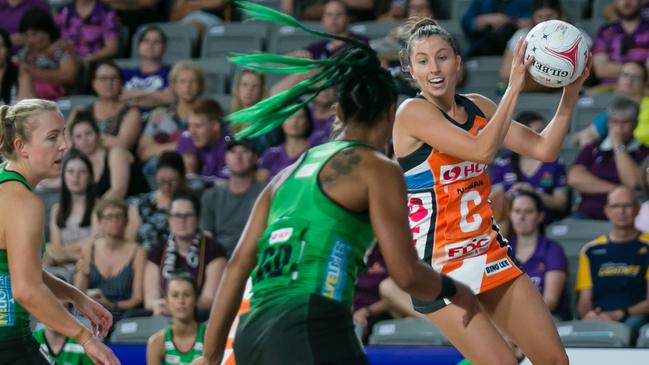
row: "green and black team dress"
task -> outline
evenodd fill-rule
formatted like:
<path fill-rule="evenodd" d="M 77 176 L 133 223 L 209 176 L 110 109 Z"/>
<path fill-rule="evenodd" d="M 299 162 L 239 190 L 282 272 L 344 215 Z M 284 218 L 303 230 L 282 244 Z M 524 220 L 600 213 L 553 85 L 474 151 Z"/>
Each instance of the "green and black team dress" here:
<path fill-rule="evenodd" d="M 196 341 L 190 350 L 186 352 L 182 352 L 177 349 L 173 340 L 172 326 L 170 323 L 166 328 L 165 332 L 164 351 L 164 356 L 163 365 L 188 365 L 195 359 L 201 356 L 203 352 L 204 342 L 205 325 L 203 323 L 199 323 L 198 325 Z"/>
<path fill-rule="evenodd" d="M 336 203 L 323 192 L 318 180 L 318 175 L 327 161 L 346 148 L 370 147 L 360 142 L 334 141 L 308 150 L 299 164 L 275 192 L 269 211 L 268 226 L 258 243 L 258 263 L 251 275 L 252 286 L 251 310 L 241 316 L 234 344 L 235 358 L 238 365 L 261 365 L 368 364 L 360 342 L 355 335 L 351 309 L 356 277 L 364 265 L 363 257 L 373 240 L 373 233 L 368 213 L 354 213 Z"/>
<path fill-rule="evenodd" d="M 40 330 L 33 332 L 33 336 L 40 345 L 41 351 L 44 352 L 53 363 L 57 365 L 93 365 L 94 363 L 85 353 L 84 348 L 75 340 L 70 338 L 66 338 L 65 342 L 59 352 L 55 353 L 50 346 L 45 336 L 45 329 L 41 328 Z"/>
<path fill-rule="evenodd" d="M 22 365 L 41 364 L 50 364 L 47 358 L 40 352 L 38 344 L 32 336 L 29 319 L 30 315 L 13 297 L 7 251 L 0 249 L 0 365 L 18 364 Z M 6 162 L 0 166 L 0 184 L 11 181 L 18 181 L 31 191 L 31 187 L 22 175 L 14 171 L 6 170 Z M 44 242 L 41 250 L 44 251 Z"/>

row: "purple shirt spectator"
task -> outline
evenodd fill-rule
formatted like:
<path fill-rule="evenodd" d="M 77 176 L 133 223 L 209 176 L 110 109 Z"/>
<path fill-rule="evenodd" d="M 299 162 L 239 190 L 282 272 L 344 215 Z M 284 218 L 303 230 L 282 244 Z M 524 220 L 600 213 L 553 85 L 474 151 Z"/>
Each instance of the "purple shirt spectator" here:
<path fill-rule="evenodd" d="M 574 164 L 585 166 L 590 173 L 601 179 L 617 184 L 621 183 L 616 168 L 614 154 L 609 137 L 603 141 L 590 144 L 584 147 L 580 152 Z M 581 201 L 576 211 L 576 213 L 596 219 L 606 220 L 603 209 L 606 203 L 607 193 L 597 194 L 591 194 L 581 193 Z M 641 145 L 637 140 L 633 139 L 627 146 L 627 151 L 636 163 L 639 164 L 649 155 L 649 148 Z"/>
<path fill-rule="evenodd" d="M 558 161 L 553 162 L 543 163 L 535 173 L 531 176 L 526 176 L 522 171 L 519 175 L 515 173 L 509 156 L 505 157 L 497 158 L 494 162 L 491 173 L 491 182 L 494 189 L 499 189 L 507 192 L 514 184 L 521 181 L 526 182 L 535 187 L 537 191 L 541 191 L 547 194 L 551 194 L 557 189 L 567 189 L 566 171 L 565 166 Z M 546 217 L 545 222 L 551 222 L 559 218 L 559 212 L 547 209 L 545 211 Z"/>
<path fill-rule="evenodd" d="M 564 250 L 558 243 L 548 239 L 544 235 L 539 235 L 536 248 L 532 256 L 526 262 L 521 263 L 525 272 L 541 293 L 543 293 L 545 284 L 545 273 L 551 271 L 562 271 L 568 274 L 568 265 L 566 256 Z M 565 289 L 564 290 L 556 307 L 552 314 L 558 316 L 563 320 L 568 320 L 570 317 L 570 307 Z M 514 255 L 516 251 L 516 238 L 514 237 L 509 242 Z"/>
<path fill-rule="evenodd" d="M 593 46 L 592 51 L 593 55 L 600 54 L 607 54 L 610 61 L 618 63 L 623 63 L 632 61 L 644 64 L 649 56 L 649 20 L 641 18 L 638 26 L 634 33 L 627 34 L 619 21 L 605 25 L 598 31 Z M 602 83 L 615 83 L 617 79 L 604 79 Z"/>
<path fill-rule="evenodd" d="M 302 154 L 300 154 L 291 159 L 288 155 L 284 144 L 268 148 L 262 155 L 259 160 L 259 168 L 267 169 L 269 172 L 269 178 L 273 177 L 283 169 L 288 166 L 297 161 Z"/>
<path fill-rule="evenodd" d="M 311 114 L 311 118 L 313 122 L 313 128 L 311 133 L 309 136 L 309 145 L 314 146 L 319 145 L 328 142 L 332 131 L 333 124 L 335 120 L 335 114 L 327 118 L 318 118 L 315 114 L 313 107 L 309 106 L 309 109 Z"/>
<path fill-rule="evenodd" d="M 0 0 L 0 20 L 0 27 L 9 33 L 12 34 L 19 32 L 19 27 L 21 19 L 26 12 L 33 9 L 38 9 L 46 11 L 50 11 L 48 2 L 44 0 L 22 0 L 16 7 L 12 7 L 7 0 Z"/>
<path fill-rule="evenodd" d="M 122 73 L 124 81 L 124 90 L 135 89 L 139 89 L 151 91 L 155 91 L 164 89 L 168 87 L 168 77 L 171 67 L 167 65 L 162 66 L 156 73 L 144 74 L 139 67 L 135 68 L 126 68 L 122 70 Z"/>
<path fill-rule="evenodd" d="M 313 59 L 318 60 L 330 58 L 339 48 L 332 48 L 331 41 L 327 40 L 311 43 L 306 49 L 310 54 Z M 349 37 L 368 43 L 370 39 L 364 36 L 352 33 L 349 33 Z"/>
<path fill-rule="evenodd" d="M 367 270 L 359 274 L 356 286 L 356 292 L 354 296 L 353 310 L 355 311 L 361 308 L 366 307 L 380 300 L 379 288 L 379 284 L 388 277 L 388 274 L 384 260 L 378 246 L 375 246 L 367 258 Z"/>
<path fill-rule="evenodd" d="M 82 18 L 76 11 L 76 7 L 74 2 L 62 8 L 55 17 L 55 21 L 61 30 L 62 37 L 70 41 L 76 46 L 79 56 L 83 58 L 94 53 L 103 48 L 105 44 L 105 40 L 118 38 L 120 34 L 120 25 L 117 13 L 101 1 L 96 1 L 95 5 L 92 11 L 86 18 Z"/>
<path fill-rule="evenodd" d="M 186 153 L 192 153 L 197 155 L 201 165 L 201 175 L 209 180 L 213 180 L 215 178 L 227 178 L 230 177 L 225 164 L 226 142 L 226 134 L 222 133 L 217 142 L 208 148 L 204 149 L 200 149 L 195 147 L 191 139 L 189 131 L 184 131 L 178 140 L 177 145 L 177 152 L 181 154 Z"/>
<path fill-rule="evenodd" d="M 205 269 L 212 261 L 221 257 L 226 257 L 225 251 L 222 245 L 209 237 L 205 236 L 205 250 L 200 250 L 201 254 L 199 258 L 200 262 L 198 266 L 194 267 L 186 262 L 186 258 L 181 256 L 176 250 L 175 255 L 175 268 L 176 272 L 186 272 L 194 278 L 197 284 L 198 288 L 197 292 L 201 292 L 203 283 L 205 282 Z M 167 282 L 168 278 L 162 272 L 167 249 L 167 242 L 165 241 L 150 248 L 147 254 L 147 259 L 160 268 L 161 273 L 160 277 L 162 293 L 166 293 Z"/>

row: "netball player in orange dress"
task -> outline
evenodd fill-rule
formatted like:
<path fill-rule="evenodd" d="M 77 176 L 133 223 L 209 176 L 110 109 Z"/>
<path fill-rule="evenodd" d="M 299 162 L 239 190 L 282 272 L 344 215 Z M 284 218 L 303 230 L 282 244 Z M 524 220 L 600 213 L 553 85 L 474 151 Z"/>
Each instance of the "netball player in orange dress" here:
<path fill-rule="evenodd" d="M 550 124 L 539 134 L 511 120 L 518 96 L 524 84 L 526 72 L 532 60 L 524 61 L 525 42 L 520 40 L 514 58 L 508 87 L 499 105 L 479 94 L 458 95 L 454 89 L 462 62 L 451 36 L 431 19 L 424 18 L 413 24 L 408 42 L 402 53 L 402 64 L 419 86 L 421 92 L 401 105 L 397 113 L 393 136 L 394 149 L 406 176 L 409 193 L 410 221 L 414 244 L 420 258 L 438 271 L 466 284 L 477 294 L 483 310 L 466 329 L 462 327 L 462 311 L 447 300 L 428 302 L 413 299 L 414 308 L 428 316 L 472 364 L 516 364 L 515 357 L 501 334 L 510 337 L 535 364 L 567 364 L 568 360 L 549 312 L 536 288 L 522 272 L 494 222 L 488 200 L 490 184 L 486 168 L 502 145 L 520 154 L 544 161 L 555 160 L 570 123 L 572 111 L 587 71 L 574 83 L 564 88 L 562 99 Z"/>

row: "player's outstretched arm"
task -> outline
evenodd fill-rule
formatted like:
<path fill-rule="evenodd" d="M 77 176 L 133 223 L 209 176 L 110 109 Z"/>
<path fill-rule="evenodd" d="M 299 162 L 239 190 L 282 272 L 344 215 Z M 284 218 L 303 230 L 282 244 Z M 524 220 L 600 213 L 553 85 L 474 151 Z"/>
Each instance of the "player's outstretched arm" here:
<path fill-rule="evenodd" d="M 220 364 L 230 328 L 238 312 L 247 280 L 257 261 L 257 243 L 266 228 L 271 198 L 271 188 L 269 184 L 256 201 L 254 208 L 232 257 L 228 262 L 212 305 L 210 316 L 205 333 L 203 357 L 196 360 L 191 364 Z"/>

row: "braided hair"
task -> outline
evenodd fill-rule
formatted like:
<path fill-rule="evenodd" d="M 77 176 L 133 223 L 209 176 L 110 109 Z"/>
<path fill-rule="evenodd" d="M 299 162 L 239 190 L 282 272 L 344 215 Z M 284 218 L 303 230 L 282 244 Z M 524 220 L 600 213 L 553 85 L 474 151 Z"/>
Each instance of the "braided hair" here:
<path fill-rule="evenodd" d="M 251 2 L 234 1 L 250 18 L 265 20 L 300 29 L 315 36 L 343 41 L 346 45 L 329 59 L 315 60 L 264 53 L 244 55 L 240 54 L 229 58 L 231 62 L 258 72 L 271 72 L 287 74 L 300 73 L 319 70 L 316 75 L 299 83 L 290 89 L 263 100 L 252 106 L 226 116 L 225 121 L 229 123 L 244 123 L 249 125 L 235 136 L 239 138 L 254 138 L 269 132 L 279 126 L 282 122 L 312 101 L 320 92 L 333 86 L 337 87 L 338 98 L 345 123 L 350 122 L 359 123 L 372 127 L 380 115 L 396 102 L 397 95 L 396 86 L 389 72 L 381 67 L 377 54 L 364 42 L 348 37 L 335 35 L 307 28 L 291 16 Z"/>

